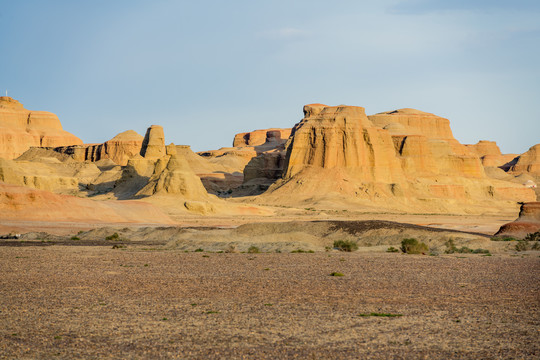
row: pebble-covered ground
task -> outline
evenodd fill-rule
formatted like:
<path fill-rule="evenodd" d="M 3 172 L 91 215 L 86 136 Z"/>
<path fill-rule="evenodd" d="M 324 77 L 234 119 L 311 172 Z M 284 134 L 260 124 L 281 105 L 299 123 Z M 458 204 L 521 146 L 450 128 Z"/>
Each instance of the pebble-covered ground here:
<path fill-rule="evenodd" d="M 0 358 L 35 359 L 70 358 L 176 358 L 269 359 L 286 358 L 331 359 L 360 358 L 540 358 L 540 259 L 537 252 L 521 256 L 443 255 L 439 256 L 357 253 L 242 254 L 166 251 L 136 247 L 112 250 L 110 246 L 0 246 Z M 333 272 L 340 272 L 345 276 L 329 276 Z"/>

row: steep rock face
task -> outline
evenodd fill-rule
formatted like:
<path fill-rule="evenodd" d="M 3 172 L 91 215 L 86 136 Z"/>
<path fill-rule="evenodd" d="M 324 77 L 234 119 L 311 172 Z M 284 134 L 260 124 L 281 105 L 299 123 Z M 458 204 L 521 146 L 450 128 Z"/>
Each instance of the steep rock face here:
<path fill-rule="evenodd" d="M 279 143 L 285 143 L 290 135 L 292 129 L 283 129 L 271 128 L 273 129 L 256 130 L 249 132 L 236 134 L 233 141 L 233 147 L 257 146 L 272 142 Z"/>
<path fill-rule="evenodd" d="M 285 166 L 284 179 L 288 179 L 307 169 L 332 169 L 336 168 L 345 169 L 361 181 L 380 181 L 390 183 L 394 182 L 403 175 L 394 152 L 392 140 L 389 133 L 374 127 L 367 117 L 364 108 L 352 106 L 324 106 L 317 104 L 315 105 L 305 105 L 304 110 L 305 117 L 293 128 L 287 151 L 287 160 Z"/>
<path fill-rule="evenodd" d="M 507 236 L 523 239 L 528 234 L 540 231 L 540 202 L 531 202 L 529 203 L 525 203 L 521 205 L 520 212 L 518 218 L 513 222 L 503 225 L 495 235 L 500 237 Z"/>
<path fill-rule="evenodd" d="M 163 127 L 158 125 L 153 125 L 148 128 L 145 136 L 143 141 L 141 150 L 140 155 L 148 159 L 155 159 L 163 157 L 166 153 L 165 142 L 165 138 L 164 134 Z"/>
<path fill-rule="evenodd" d="M 139 134 L 132 130 L 128 130 L 117 135 L 111 139 L 101 144 L 89 144 L 58 147 L 54 148 L 55 151 L 72 156 L 76 161 L 87 161 L 96 162 L 105 159 L 109 159 L 118 165 L 125 166 L 130 158 L 140 153 L 143 141 L 143 137 Z"/>
<path fill-rule="evenodd" d="M 26 110 L 20 102 L 9 97 L 3 96 L 0 99 L 0 157 L 8 159 L 12 159 L 19 156 L 31 147 L 52 147 L 77 144 L 82 144 L 82 141 L 77 137 L 63 130 L 60 121 L 56 115 L 48 112 Z"/>
<path fill-rule="evenodd" d="M 537 145 L 532 146 L 528 151 L 520 155 L 517 160 L 516 163 L 511 166 L 508 171 L 511 173 L 516 174 L 528 173 L 534 176 L 540 176 L 540 144 L 535 144 Z"/>

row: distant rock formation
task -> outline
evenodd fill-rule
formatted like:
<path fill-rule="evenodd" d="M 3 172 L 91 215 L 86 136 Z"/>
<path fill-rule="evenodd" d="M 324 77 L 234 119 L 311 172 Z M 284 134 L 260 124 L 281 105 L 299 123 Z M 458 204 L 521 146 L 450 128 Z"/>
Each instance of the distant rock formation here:
<path fill-rule="evenodd" d="M 283 129 L 271 128 L 273 129 L 256 130 L 249 132 L 236 134 L 233 141 L 233 147 L 256 146 L 274 142 L 277 143 L 281 142 L 285 143 L 290 135 L 292 129 Z"/>
<path fill-rule="evenodd" d="M 128 160 L 141 152 L 143 137 L 139 134 L 132 130 L 128 130 L 117 135 L 111 139 L 101 144 L 89 144 L 58 147 L 54 148 L 54 150 L 60 153 L 72 156 L 76 161 L 87 161 L 96 162 L 106 158 L 112 160 L 115 164 L 123 166 L 127 165 Z"/>
<path fill-rule="evenodd" d="M 0 99 L 0 158 L 13 159 L 19 156 L 31 147 L 52 147 L 82 144 L 82 140 L 70 133 L 63 130 L 60 122 L 57 116 L 53 113 L 42 111 L 34 111 L 26 110 L 21 103 L 7 96 L 2 96 Z"/>
<path fill-rule="evenodd" d="M 515 174 L 521 174 L 526 173 L 530 174 L 534 176 L 540 176 L 540 144 L 535 144 L 537 145 L 532 146 L 528 151 L 522 154 L 517 158 L 516 162 L 509 167 L 508 172 Z"/>
<path fill-rule="evenodd" d="M 480 140 L 477 144 L 471 145 L 466 145 L 469 149 L 480 157 L 482 161 L 482 165 L 485 167 L 498 167 L 503 165 L 511 161 L 518 155 L 514 154 L 502 154 L 495 141 Z"/>
<path fill-rule="evenodd" d="M 507 236 L 520 239 L 524 238 L 528 234 L 540 231 L 540 202 L 531 202 L 522 204 L 520 210 L 518 219 L 510 223 L 504 224 L 494 236 L 503 237 Z"/>

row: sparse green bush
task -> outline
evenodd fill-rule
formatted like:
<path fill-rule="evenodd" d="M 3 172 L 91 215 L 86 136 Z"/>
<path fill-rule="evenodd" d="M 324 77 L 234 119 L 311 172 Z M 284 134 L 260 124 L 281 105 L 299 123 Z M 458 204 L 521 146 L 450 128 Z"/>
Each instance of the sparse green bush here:
<path fill-rule="evenodd" d="M 401 251 L 408 254 L 426 254 L 428 251 L 428 246 L 424 243 L 417 240 L 413 238 L 408 238 L 401 241 Z"/>
<path fill-rule="evenodd" d="M 260 253 L 260 249 L 258 247 L 254 246 L 250 246 L 247 251 L 247 252 L 251 254 L 256 253 Z"/>
<path fill-rule="evenodd" d="M 348 240 L 335 240 L 333 244 L 334 248 L 335 248 L 340 251 L 349 252 L 350 252 L 358 250 L 358 246 L 355 242 Z"/>
<path fill-rule="evenodd" d="M 76 236 L 72 236 L 71 239 L 71 240 L 75 241 L 80 240 L 80 238 Z"/>
<path fill-rule="evenodd" d="M 205 251 L 201 248 L 197 248 L 199 249 L 194 250 L 194 252 L 203 252 Z"/>
<path fill-rule="evenodd" d="M 392 247 L 389 247 L 386 251 L 386 252 L 393 253 L 400 251 L 398 249 L 391 246 Z"/>
<path fill-rule="evenodd" d="M 118 233 L 116 231 L 114 234 L 110 235 L 105 238 L 107 240 L 120 240 L 120 237 Z"/>
<path fill-rule="evenodd" d="M 540 231 L 538 231 L 534 233 L 530 233 L 525 236 L 524 240 L 527 241 L 540 241 Z"/>
<path fill-rule="evenodd" d="M 446 254 L 461 253 L 483 254 L 489 254 L 490 252 L 489 250 L 485 249 L 477 248 L 479 249 L 471 249 L 468 247 L 464 246 L 460 248 L 456 247 L 454 243 L 453 239 L 449 239 L 445 244 L 446 248 L 445 252 Z"/>
<path fill-rule="evenodd" d="M 312 250 L 305 250 L 301 249 L 297 249 L 290 252 L 293 253 L 314 253 L 314 251 Z"/>
<path fill-rule="evenodd" d="M 345 275 L 344 274 L 339 272 L 333 272 L 329 275 L 332 276 L 337 277 L 341 277 Z"/>
<path fill-rule="evenodd" d="M 498 237 L 495 236 L 490 238 L 491 241 L 516 241 L 518 240 L 514 238 L 509 236 L 499 237 Z"/>

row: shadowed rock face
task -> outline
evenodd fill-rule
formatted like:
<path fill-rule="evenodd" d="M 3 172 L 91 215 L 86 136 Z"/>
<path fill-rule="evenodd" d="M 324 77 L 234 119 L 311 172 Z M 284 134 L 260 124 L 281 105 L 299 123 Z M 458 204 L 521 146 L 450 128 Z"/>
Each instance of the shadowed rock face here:
<path fill-rule="evenodd" d="M 19 156 L 31 147 L 53 147 L 78 144 L 82 144 L 81 139 L 63 130 L 60 122 L 57 116 L 50 112 L 26 110 L 20 102 L 9 97 L 3 96 L 0 99 L 0 157 L 8 159 L 12 159 Z"/>
<path fill-rule="evenodd" d="M 528 151 L 522 154 L 518 157 L 517 161 L 514 165 L 510 167 L 509 172 L 516 174 L 528 173 L 535 176 L 540 176 L 540 144 L 535 144 L 537 145 L 532 146 Z"/>
<path fill-rule="evenodd" d="M 160 158 L 166 155 L 165 140 L 164 132 L 162 126 L 156 125 L 151 125 L 148 129 L 144 138 L 140 154 L 145 158 L 151 159 L 152 158 Z"/>

